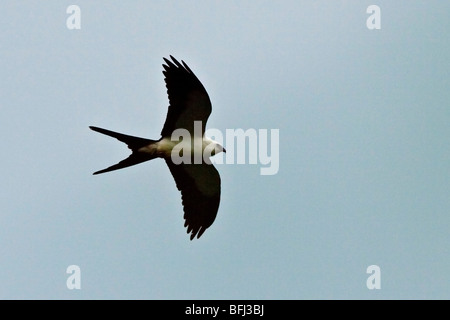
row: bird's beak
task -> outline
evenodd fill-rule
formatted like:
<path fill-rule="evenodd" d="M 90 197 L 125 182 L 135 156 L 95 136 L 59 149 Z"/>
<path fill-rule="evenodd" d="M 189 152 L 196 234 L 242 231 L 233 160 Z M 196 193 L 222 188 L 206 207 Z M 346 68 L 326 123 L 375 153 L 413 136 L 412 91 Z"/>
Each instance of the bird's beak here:
<path fill-rule="evenodd" d="M 223 148 L 223 152 L 226 153 L 226 149 L 222 147 Z"/>

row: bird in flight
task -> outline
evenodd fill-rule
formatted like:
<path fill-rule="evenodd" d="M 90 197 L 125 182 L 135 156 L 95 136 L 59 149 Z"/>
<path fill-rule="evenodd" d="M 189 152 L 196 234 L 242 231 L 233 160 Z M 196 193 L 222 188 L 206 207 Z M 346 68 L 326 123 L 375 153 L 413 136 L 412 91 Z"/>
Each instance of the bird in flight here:
<path fill-rule="evenodd" d="M 91 130 L 113 137 L 126 144 L 132 152 L 129 157 L 112 166 L 94 173 L 95 175 L 124 168 L 157 158 L 163 158 L 168 166 L 178 188 L 181 192 L 185 223 L 190 239 L 199 238 L 214 221 L 219 208 L 221 188 L 221 181 L 219 173 L 210 161 L 209 156 L 226 151 L 221 145 L 205 136 L 205 126 L 212 109 L 211 101 L 203 85 L 184 61 L 180 62 L 170 55 L 171 61 L 164 58 L 163 70 L 169 101 L 168 113 L 159 140 L 154 140 L 127 135 L 104 129 L 98 127 L 90 126 Z"/>

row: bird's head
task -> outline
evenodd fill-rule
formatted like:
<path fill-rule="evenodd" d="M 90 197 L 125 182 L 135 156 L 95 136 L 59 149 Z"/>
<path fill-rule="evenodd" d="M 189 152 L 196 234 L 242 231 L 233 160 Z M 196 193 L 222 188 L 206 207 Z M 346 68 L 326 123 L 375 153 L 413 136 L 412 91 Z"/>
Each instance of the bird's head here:
<path fill-rule="evenodd" d="M 213 156 L 220 153 L 221 152 L 225 152 L 226 154 L 226 150 L 222 145 L 215 141 L 209 138 L 206 138 L 205 136 L 204 143 L 204 150 L 208 152 L 205 153 L 208 154 L 211 156 Z"/>

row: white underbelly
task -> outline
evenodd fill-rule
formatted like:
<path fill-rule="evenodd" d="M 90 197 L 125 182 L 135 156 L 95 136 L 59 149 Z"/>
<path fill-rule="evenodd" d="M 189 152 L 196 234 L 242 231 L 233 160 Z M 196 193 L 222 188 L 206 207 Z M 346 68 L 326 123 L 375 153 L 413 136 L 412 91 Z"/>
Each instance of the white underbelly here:
<path fill-rule="evenodd" d="M 207 146 L 211 143 L 211 140 L 207 139 L 199 138 L 180 140 L 182 141 L 174 141 L 169 138 L 164 138 L 159 141 L 148 145 L 139 149 L 139 152 L 147 153 L 161 157 L 165 158 L 167 157 L 171 157 L 173 152 L 177 155 L 181 153 L 186 155 L 187 154 L 203 156 L 204 151 Z"/>
<path fill-rule="evenodd" d="M 202 138 L 186 139 L 179 141 L 173 141 L 169 138 L 164 138 L 157 143 L 157 152 L 166 156 L 170 156 L 172 151 L 173 150 L 177 152 L 182 149 L 186 153 L 194 154 L 198 154 L 202 155 L 205 147 L 205 142 Z"/>

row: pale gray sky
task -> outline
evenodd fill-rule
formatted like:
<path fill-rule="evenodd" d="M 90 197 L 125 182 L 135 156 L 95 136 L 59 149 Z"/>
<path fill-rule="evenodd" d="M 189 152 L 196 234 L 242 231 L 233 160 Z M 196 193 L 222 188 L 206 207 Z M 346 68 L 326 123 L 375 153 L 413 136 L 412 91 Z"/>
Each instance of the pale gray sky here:
<path fill-rule="evenodd" d="M 449 299 L 450 271 L 450 144 L 449 71 L 450 43 L 448 16 L 450 1 L 195 1 L 128 1 L 3 1 L 0 5 L 0 127 L 1 139 L 0 176 L 3 187 L 0 197 L 0 299 L 264 299 Z M 95 177 L 92 173 L 126 157 L 129 151 L 122 143 L 88 130 L 89 124 L 137 136 L 158 139 L 166 115 L 168 103 L 162 72 L 162 58 L 171 55 L 188 63 L 209 92 L 214 108 L 207 127 L 219 129 L 279 129 L 279 173 L 272 176 L 261 176 L 259 164 L 217 164 L 222 180 L 222 199 L 217 219 L 201 238 L 191 242 L 185 232 L 180 195 L 164 161 L 158 160 Z M 66 8 L 73 3 L 81 8 L 81 30 L 68 30 Z M 374 3 L 381 8 L 381 30 L 368 30 L 366 8 Z M 381 290 L 368 290 L 366 267 L 377 264 L 381 271 Z M 68 290 L 66 268 L 77 264 L 81 271 L 81 289 Z"/>

